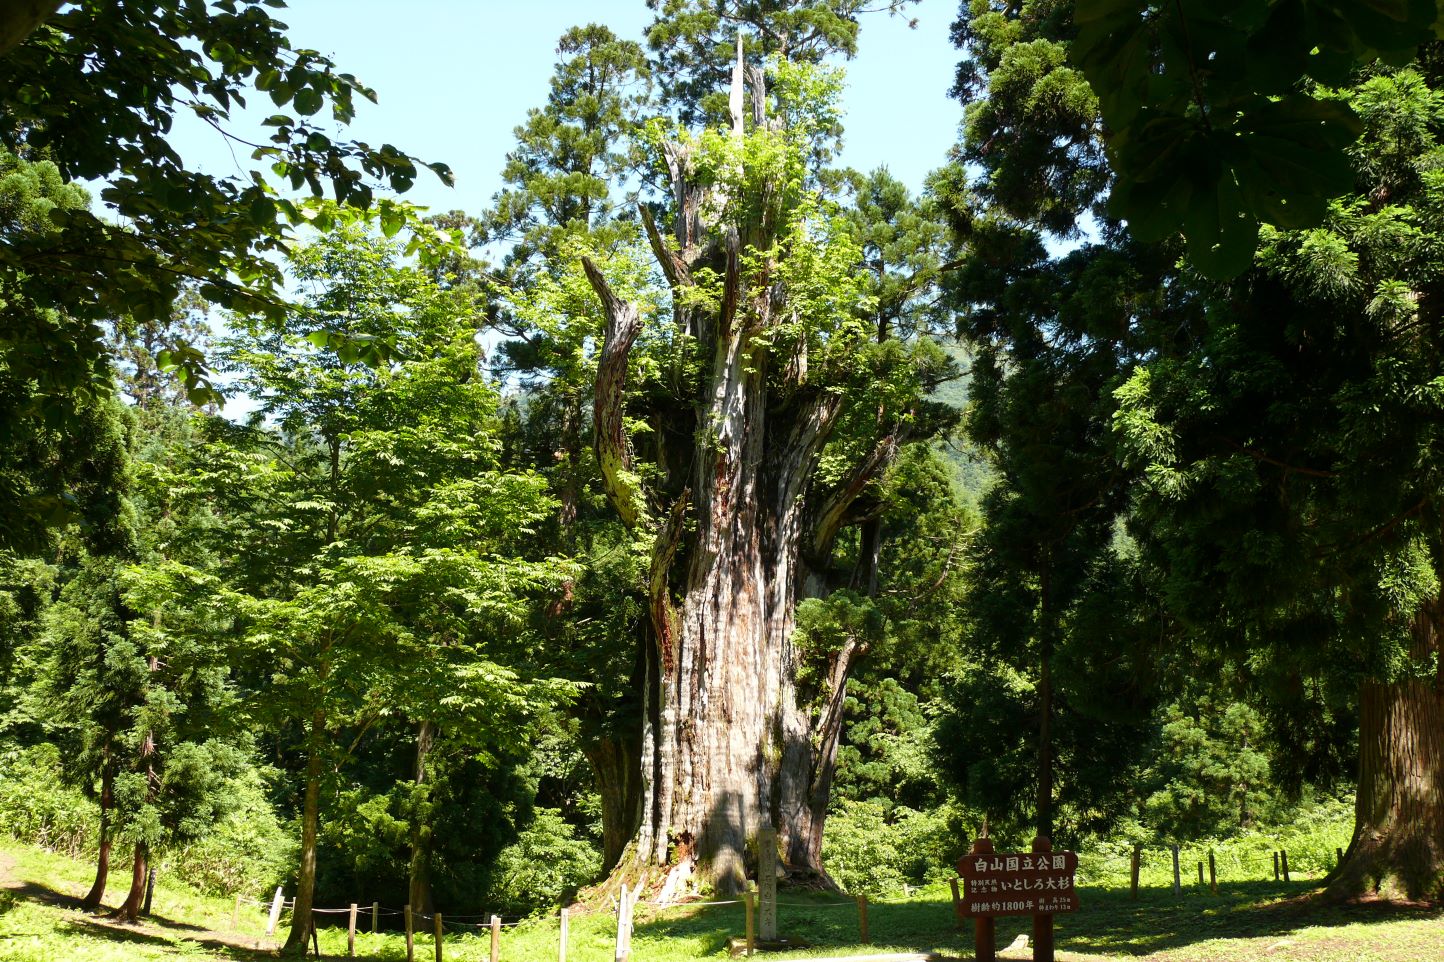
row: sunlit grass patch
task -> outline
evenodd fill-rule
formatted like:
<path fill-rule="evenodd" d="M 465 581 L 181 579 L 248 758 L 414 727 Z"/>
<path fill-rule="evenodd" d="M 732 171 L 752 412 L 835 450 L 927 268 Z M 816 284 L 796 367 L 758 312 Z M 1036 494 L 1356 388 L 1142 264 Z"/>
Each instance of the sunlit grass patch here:
<path fill-rule="evenodd" d="M 1320 900 L 1314 883 L 1285 884 L 1268 881 L 1221 884 L 1217 897 L 1195 884 L 1175 898 L 1170 886 L 1143 888 L 1135 901 L 1125 888 L 1085 886 L 1080 889 L 1082 911 L 1056 919 L 1060 962 L 1139 957 L 1156 962 L 1243 962 L 1260 958 L 1293 962 L 1418 962 L 1444 957 L 1444 910 L 1374 903 L 1339 905 Z M 92 866 L 29 846 L 7 843 L 0 848 L 0 959 L 37 962 L 221 959 L 250 960 L 273 957 L 285 933 L 286 918 L 271 939 L 264 935 L 266 912 L 263 906 L 245 902 L 233 929 L 234 901 L 199 895 L 178 879 L 159 878 L 151 920 L 125 927 L 73 908 L 88 887 Z M 948 886 L 933 885 L 902 898 L 869 902 L 870 945 L 859 943 L 857 904 L 843 895 L 783 890 L 779 897 L 779 934 L 807 943 L 810 948 L 767 956 L 780 959 L 910 952 L 971 958 L 972 931 L 956 927 Z M 728 941 L 743 935 L 746 917 L 741 903 L 658 908 L 642 903 L 637 912 L 633 944 L 634 962 L 727 958 Z M 558 955 L 559 919 L 551 915 L 506 924 L 501 933 L 501 957 L 508 962 L 552 962 Z M 569 930 L 568 962 L 612 962 L 616 917 L 604 908 L 595 911 L 573 910 Z M 490 936 L 483 919 L 444 916 L 446 960 L 480 962 L 489 958 Z M 404 938 L 395 930 L 371 934 L 369 905 L 360 907 L 357 957 L 374 960 L 404 960 Z M 346 915 L 321 915 L 320 946 L 325 958 L 346 957 Z M 415 958 L 428 962 L 434 958 L 432 920 L 421 916 L 416 923 Z M 1002 918 L 996 929 L 1000 949 L 1031 930 L 1028 918 Z M 122 864 L 107 893 L 108 906 L 121 902 L 129 877 Z M 1027 951 L 1004 956 L 1029 958 Z"/>

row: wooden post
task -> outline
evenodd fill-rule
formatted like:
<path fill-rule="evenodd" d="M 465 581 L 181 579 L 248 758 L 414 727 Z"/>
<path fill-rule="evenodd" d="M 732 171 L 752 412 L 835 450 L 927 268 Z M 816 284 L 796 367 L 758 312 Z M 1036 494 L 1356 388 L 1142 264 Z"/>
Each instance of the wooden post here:
<path fill-rule="evenodd" d="M 1342 861 L 1343 852 L 1342 848 L 1336 847 L 1336 869 L 1341 865 Z"/>
<path fill-rule="evenodd" d="M 434 946 L 435 962 L 443 962 L 444 940 L 443 915 L 439 911 L 434 914 Z"/>
<path fill-rule="evenodd" d="M 242 896 L 236 895 L 230 927 L 231 931 L 237 930 Z"/>
<path fill-rule="evenodd" d="M 1217 891 L 1215 853 L 1211 847 L 1208 853 L 1209 884 L 1212 894 L 1216 895 Z"/>
<path fill-rule="evenodd" d="M 408 904 L 404 908 L 405 940 L 405 946 L 407 962 L 414 962 L 414 940 L 412 907 Z"/>
<path fill-rule="evenodd" d="M 148 869 L 143 905 L 141 914 L 148 917 L 152 914 L 152 904 L 156 880 L 156 869 L 152 864 Z"/>
<path fill-rule="evenodd" d="M 499 944 L 501 928 L 501 917 L 493 914 L 490 918 L 490 962 L 499 962 L 500 957 Z"/>
<path fill-rule="evenodd" d="M 559 954 L 558 957 L 558 962 L 566 962 L 567 954 L 567 946 L 569 930 L 569 908 L 564 906 L 560 910 Z"/>
<path fill-rule="evenodd" d="M 617 922 L 616 943 L 614 957 L 615 962 L 627 962 L 630 956 L 630 949 L 632 914 L 636 896 L 636 892 L 630 892 L 624 882 L 620 893 L 617 911 Z M 639 885 L 636 891 L 641 891 Z"/>
<path fill-rule="evenodd" d="M 1274 881 L 1278 881 L 1280 877 L 1279 868 L 1279 853 L 1275 850 L 1272 854 Z"/>
<path fill-rule="evenodd" d="M 283 901 L 283 892 L 282 887 L 278 886 L 274 896 L 269 915 L 266 933 L 268 937 L 273 935 L 280 915 Z"/>
<path fill-rule="evenodd" d="M 996 946 L 995 919 L 990 916 L 977 916 L 975 920 L 975 956 L 976 962 L 997 962 Z"/>
<path fill-rule="evenodd" d="M 955 915 L 957 921 L 960 927 L 965 919 L 964 915 L 958 878 L 954 877 L 949 880 Z"/>
<path fill-rule="evenodd" d="M 866 895 L 860 895 L 856 897 L 859 914 L 859 922 L 860 944 L 870 944 L 868 918 L 868 901 Z"/>
<path fill-rule="evenodd" d="M 995 920 L 990 916 L 974 916 L 974 938 L 976 962 L 997 962 Z M 975 839 L 968 854 L 971 856 L 992 854 L 994 850 L 991 840 L 985 836 Z M 983 830 L 986 834 L 986 822 Z"/>
<path fill-rule="evenodd" d="M 772 827 L 763 827 L 758 834 L 758 882 L 760 903 L 759 924 L 759 937 L 764 943 L 778 939 L 777 914 L 777 833 Z"/>
<path fill-rule="evenodd" d="M 371 917 L 372 921 L 372 934 L 377 934 L 379 931 L 379 902 L 373 901 Z"/>
<path fill-rule="evenodd" d="M 622 962 L 626 959 L 624 943 L 625 939 L 625 919 L 627 906 L 628 890 L 627 885 L 624 881 L 620 888 L 616 910 L 616 928 L 614 948 L 614 962 Z"/>
<path fill-rule="evenodd" d="M 1286 850 L 1280 849 L 1280 858 L 1283 880 L 1287 884 L 1290 880 L 1290 875 Z"/>
<path fill-rule="evenodd" d="M 1130 863 L 1130 897 L 1134 899 L 1138 897 L 1139 882 L 1141 859 L 1141 844 L 1135 844 L 1132 851 Z"/>
<path fill-rule="evenodd" d="M 351 902 L 348 918 L 348 933 L 347 937 L 348 949 L 348 957 L 355 958 L 355 941 L 357 925 L 358 911 L 358 904 Z"/>
<path fill-rule="evenodd" d="M 1182 894 L 1180 875 L 1179 854 L 1179 846 L 1175 844 L 1171 846 L 1173 870 L 1173 887 L 1174 895 L 1178 896 Z"/>
<path fill-rule="evenodd" d="M 1204 874 L 1204 863 L 1201 859 L 1197 864 L 1198 874 L 1198 880 L 1201 887 L 1205 883 Z"/>
<path fill-rule="evenodd" d="M 744 891 L 746 951 L 747 956 L 752 956 L 755 950 L 755 898 L 754 893 L 750 888 Z"/>
<path fill-rule="evenodd" d="M 1039 913 L 1032 916 L 1033 944 L 1033 962 L 1055 962 L 1054 917 L 1048 913 Z M 1047 853 L 1052 851 L 1051 841 L 1048 837 L 1038 836 L 1032 840 L 1031 851 L 1035 853 Z"/>

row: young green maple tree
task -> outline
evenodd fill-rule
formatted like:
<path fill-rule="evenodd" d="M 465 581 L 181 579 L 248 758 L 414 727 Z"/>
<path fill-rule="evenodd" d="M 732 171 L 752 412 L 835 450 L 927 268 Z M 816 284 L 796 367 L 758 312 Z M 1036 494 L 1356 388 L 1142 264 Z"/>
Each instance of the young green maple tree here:
<path fill-rule="evenodd" d="M 227 365 L 261 409 L 255 423 L 243 429 L 212 421 L 191 466 L 190 494 L 211 506 L 223 522 L 210 535 L 219 550 L 212 571 L 175 568 L 163 573 L 178 593 L 192 579 L 227 601 L 253 687 L 247 711 L 297 740 L 305 763 L 297 784 L 301 819 L 300 872 L 288 952 L 301 952 L 310 929 L 323 784 L 374 726 L 391 715 L 410 719 L 418 728 L 417 782 L 422 780 L 435 731 L 449 729 L 480 744 L 519 739 L 522 720 L 568 694 L 566 686 L 524 676 L 527 616 L 536 600 L 554 591 L 568 565 L 537 553 L 530 535 L 554 508 L 541 478 L 500 469 L 498 393 L 484 375 L 467 293 L 440 287 L 420 268 L 402 262 L 399 247 L 344 222 L 294 257 L 293 271 L 310 294 L 284 327 L 245 327 L 222 346 Z M 371 338 L 387 338 L 399 354 L 389 367 L 370 367 L 351 352 Z M 422 871 L 428 858 L 424 826 L 416 827 L 413 867 Z"/>

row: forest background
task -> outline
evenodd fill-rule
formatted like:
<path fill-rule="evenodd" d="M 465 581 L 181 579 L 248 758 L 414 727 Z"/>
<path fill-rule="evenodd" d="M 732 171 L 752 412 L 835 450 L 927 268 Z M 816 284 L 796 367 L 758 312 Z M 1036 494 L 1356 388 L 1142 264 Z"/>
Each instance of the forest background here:
<path fill-rule="evenodd" d="M 671 895 L 731 887 L 755 870 L 755 825 L 779 821 L 792 877 L 877 894 L 944 874 L 981 823 L 1019 845 L 1035 831 L 1085 851 L 1313 829 L 1352 837 L 1336 888 L 1437 896 L 1444 860 L 1437 513 L 1439 148 L 1435 53 L 1405 18 L 1300 27 L 1288 38 L 1338 57 L 1236 80 L 1229 41 L 1194 37 L 1148 4 L 965 3 L 952 30 L 963 133 L 919 192 L 886 171 L 846 169 L 837 72 L 882 15 L 913 16 L 910 4 L 658 2 L 635 40 L 595 24 L 562 35 L 549 91 L 521 124 L 490 202 L 437 216 L 396 199 L 446 166 L 341 137 L 365 89 L 251 3 L 75 5 L 6 54 L 0 222 L 6 244 L 0 605 L 0 809 L 12 835 L 96 859 L 96 903 L 112 859 L 133 873 L 123 915 L 135 916 L 153 866 L 224 894 L 297 884 L 296 944 L 314 900 L 541 911 L 604 879 L 640 879 Z M 257 177 L 203 170 L 168 152 L 171 111 L 251 156 Z M 237 141 L 230 104 L 239 92 L 270 109 L 259 144 Z M 1135 16 L 1148 41 L 1119 53 L 1099 37 L 1130 38 L 1117 16 Z M 1164 79 L 1129 109 L 1129 69 Z M 697 690 L 736 693 L 721 727 Z M 1263 17 L 1237 43 L 1273 42 L 1282 26 Z M 225 392 L 249 399 L 243 423 L 219 415 Z M 756 637 L 735 659 L 690 654 Z M 1146 138 L 1172 165 L 1138 167 Z M 1189 7 L 1182 25 L 1227 22 Z"/>

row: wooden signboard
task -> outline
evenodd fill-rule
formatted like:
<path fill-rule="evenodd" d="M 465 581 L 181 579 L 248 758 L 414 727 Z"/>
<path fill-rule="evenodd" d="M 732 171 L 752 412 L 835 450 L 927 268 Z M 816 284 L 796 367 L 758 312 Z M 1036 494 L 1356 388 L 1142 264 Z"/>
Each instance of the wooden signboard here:
<path fill-rule="evenodd" d="M 1071 852 L 1045 852 L 1041 853 L 998 853 L 969 855 L 959 860 L 958 870 L 966 885 L 961 907 L 966 916 L 1028 915 L 1075 911 L 1078 905 L 1074 882 L 1077 863 L 1076 854 Z"/>
<path fill-rule="evenodd" d="M 1036 962 L 1054 962 L 1053 915 L 1078 909 L 1074 877 L 1078 859 L 1073 852 L 1053 851 L 1049 839 L 1035 838 L 1030 853 L 996 853 L 987 837 L 975 839 L 968 854 L 959 860 L 957 867 L 966 891 L 956 904 L 960 917 L 970 917 L 974 920 L 976 958 L 981 962 L 993 962 L 996 958 L 995 917 L 1002 915 L 1031 915 L 1033 919 L 1033 957 Z"/>

